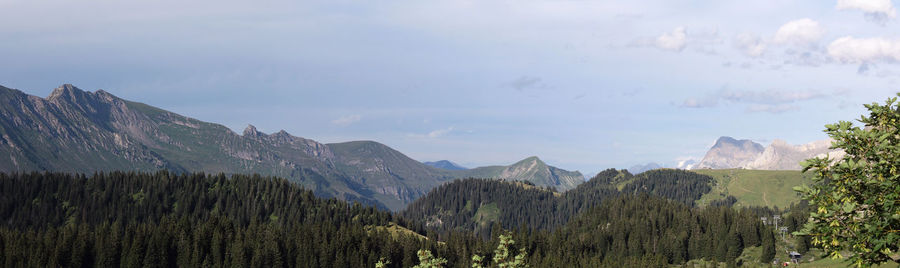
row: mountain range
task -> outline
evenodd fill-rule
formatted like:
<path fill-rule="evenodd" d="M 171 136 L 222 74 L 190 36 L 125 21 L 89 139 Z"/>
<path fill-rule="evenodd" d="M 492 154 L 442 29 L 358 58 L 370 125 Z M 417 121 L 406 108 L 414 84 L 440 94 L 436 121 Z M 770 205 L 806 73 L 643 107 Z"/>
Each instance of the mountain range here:
<path fill-rule="evenodd" d="M 121 99 L 101 89 L 91 93 L 66 84 L 57 88 L 46 98 L 29 95 L 21 91 L 0 86 L 0 154 L 9 157 L 0 161 L 0 172 L 59 171 L 86 173 L 117 170 L 138 171 L 170 170 L 175 172 L 252 173 L 288 178 L 324 197 L 335 197 L 397 210 L 437 186 L 455 178 L 474 177 L 529 181 L 537 185 L 565 190 L 573 188 L 584 181 L 581 173 L 562 170 L 548 165 L 536 157 L 531 157 L 509 166 L 493 166 L 464 170 L 451 170 L 433 167 L 415 160 L 383 144 L 372 141 L 356 141 L 326 144 L 292 135 L 283 130 L 267 135 L 249 124 L 241 135 L 222 125 L 190 118 L 145 104 Z"/>
<path fill-rule="evenodd" d="M 798 170 L 802 169 L 800 162 L 806 159 L 814 157 L 828 155 L 833 158 L 842 156 L 843 152 L 831 149 L 831 139 L 822 140 L 800 145 L 792 145 L 783 140 L 776 139 L 768 146 L 764 147 L 760 144 L 749 140 L 737 140 L 730 137 L 724 136 L 719 138 L 706 154 L 702 160 L 692 168 L 697 169 L 723 169 L 736 168 L 766 170 Z"/>

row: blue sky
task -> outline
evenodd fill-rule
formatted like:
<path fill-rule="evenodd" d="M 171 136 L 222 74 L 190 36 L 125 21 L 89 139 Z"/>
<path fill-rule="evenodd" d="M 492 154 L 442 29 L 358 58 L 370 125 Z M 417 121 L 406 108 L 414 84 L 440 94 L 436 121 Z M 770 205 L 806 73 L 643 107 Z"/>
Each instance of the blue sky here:
<path fill-rule="evenodd" d="M 1 0 L 0 5 L 0 84 L 43 97 L 63 82 L 88 90 L 104 89 L 123 98 L 143 102 L 205 121 L 221 123 L 239 132 L 249 123 L 268 134 L 283 129 L 294 135 L 326 142 L 375 139 L 422 161 L 446 159 L 468 166 L 509 164 L 534 154 L 561 168 L 591 173 L 610 167 L 620 168 L 650 162 L 671 166 L 683 159 L 699 159 L 720 135 L 751 139 L 766 145 L 775 137 L 796 144 L 824 139 L 823 124 L 858 118 L 864 110 L 860 104 L 883 100 L 899 91 L 900 29 L 894 5 L 890 0 L 628 1 L 60 1 Z"/>

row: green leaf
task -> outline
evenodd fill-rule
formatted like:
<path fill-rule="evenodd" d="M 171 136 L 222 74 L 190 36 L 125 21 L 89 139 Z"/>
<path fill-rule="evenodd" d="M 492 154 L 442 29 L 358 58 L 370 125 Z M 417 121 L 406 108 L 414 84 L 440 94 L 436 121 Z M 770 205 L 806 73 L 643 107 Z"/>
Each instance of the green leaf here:
<path fill-rule="evenodd" d="M 849 213 L 855 210 L 856 206 L 856 204 L 854 203 L 845 203 L 843 207 L 843 211 L 847 213 Z"/>

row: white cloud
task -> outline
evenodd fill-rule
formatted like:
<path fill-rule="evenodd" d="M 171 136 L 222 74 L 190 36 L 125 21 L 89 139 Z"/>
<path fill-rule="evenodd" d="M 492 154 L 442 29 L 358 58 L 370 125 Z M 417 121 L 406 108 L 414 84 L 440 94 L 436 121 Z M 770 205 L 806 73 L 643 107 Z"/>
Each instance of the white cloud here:
<path fill-rule="evenodd" d="M 758 36 L 754 34 L 748 33 L 743 33 L 736 36 L 734 42 L 735 47 L 742 51 L 745 54 L 751 57 L 757 57 L 761 56 L 765 52 L 766 46 L 765 42 Z"/>
<path fill-rule="evenodd" d="M 408 134 L 409 137 L 418 138 L 432 138 L 432 139 L 441 137 L 455 130 L 453 126 L 447 128 L 434 130 L 426 134 Z"/>
<path fill-rule="evenodd" d="M 827 48 L 828 55 L 838 61 L 846 63 L 866 63 L 880 61 L 895 62 L 900 61 L 900 39 L 870 38 L 855 38 L 851 36 L 847 36 L 838 39 L 830 43 Z"/>
<path fill-rule="evenodd" d="M 689 98 L 684 101 L 681 106 L 683 107 L 690 108 L 700 108 L 713 107 L 717 105 L 719 101 L 715 98 L 707 98 L 701 99 L 693 98 Z"/>
<path fill-rule="evenodd" d="M 747 104 L 747 112 L 760 112 L 779 113 L 798 109 L 799 107 L 791 104 L 793 103 L 817 99 L 828 97 L 828 95 L 815 91 L 799 91 L 777 90 L 755 91 L 744 91 L 724 89 L 702 98 L 691 98 L 687 99 L 682 103 L 681 107 L 690 108 L 703 108 L 716 107 L 719 103 Z"/>
<path fill-rule="evenodd" d="M 430 138 L 435 138 L 443 136 L 452 131 L 453 131 L 454 127 L 449 127 L 444 129 L 440 129 L 429 132 L 427 136 Z"/>
<path fill-rule="evenodd" d="M 836 9 L 841 10 L 862 10 L 866 15 L 866 17 L 874 21 L 882 23 L 890 19 L 896 18 L 896 11 L 890 0 L 838 0 Z"/>
<path fill-rule="evenodd" d="M 808 18 L 804 18 L 787 22 L 778 29 L 774 37 L 773 43 L 782 44 L 791 44 L 801 46 L 811 46 L 818 42 L 825 35 L 825 29 L 820 26 L 818 22 Z"/>
<path fill-rule="evenodd" d="M 655 39 L 654 45 L 658 48 L 665 50 L 680 52 L 685 48 L 687 40 L 687 36 L 686 32 L 685 27 L 676 27 L 672 32 L 664 33 L 660 36 Z"/>
<path fill-rule="evenodd" d="M 346 126 L 350 125 L 357 122 L 361 120 L 362 117 L 359 115 L 346 115 L 348 116 L 343 116 L 334 120 L 331 121 L 332 124 L 343 127 Z"/>
<path fill-rule="evenodd" d="M 696 164 L 696 163 L 700 161 L 698 158 L 694 157 L 679 157 L 675 160 L 677 161 L 676 168 L 689 170 L 693 168 Z"/>

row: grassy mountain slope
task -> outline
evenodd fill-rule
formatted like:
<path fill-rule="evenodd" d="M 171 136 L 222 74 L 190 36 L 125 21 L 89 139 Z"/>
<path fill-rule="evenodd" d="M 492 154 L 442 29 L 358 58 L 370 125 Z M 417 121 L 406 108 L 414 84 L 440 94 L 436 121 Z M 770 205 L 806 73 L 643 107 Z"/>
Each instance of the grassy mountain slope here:
<path fill-rule="evenodd" d="M 804 174 L 799 171 L 791 170 L 781 170 L 777 171 L 763 170 L 725 169 L 719 170 L 699 169 L 692 172 L 708 175 L 715 179 L 715 183 L 710 192 L 697 201 L 698 205 L 704 205 L 714 200 L 720 200 L 730 195 L 736 197 L 735 207 L 760 206 L 786 208 L 792 203 L 796 203 L 801 200 L 792 189 L 795 185 L 812 184 L 811 174 Z"/>

